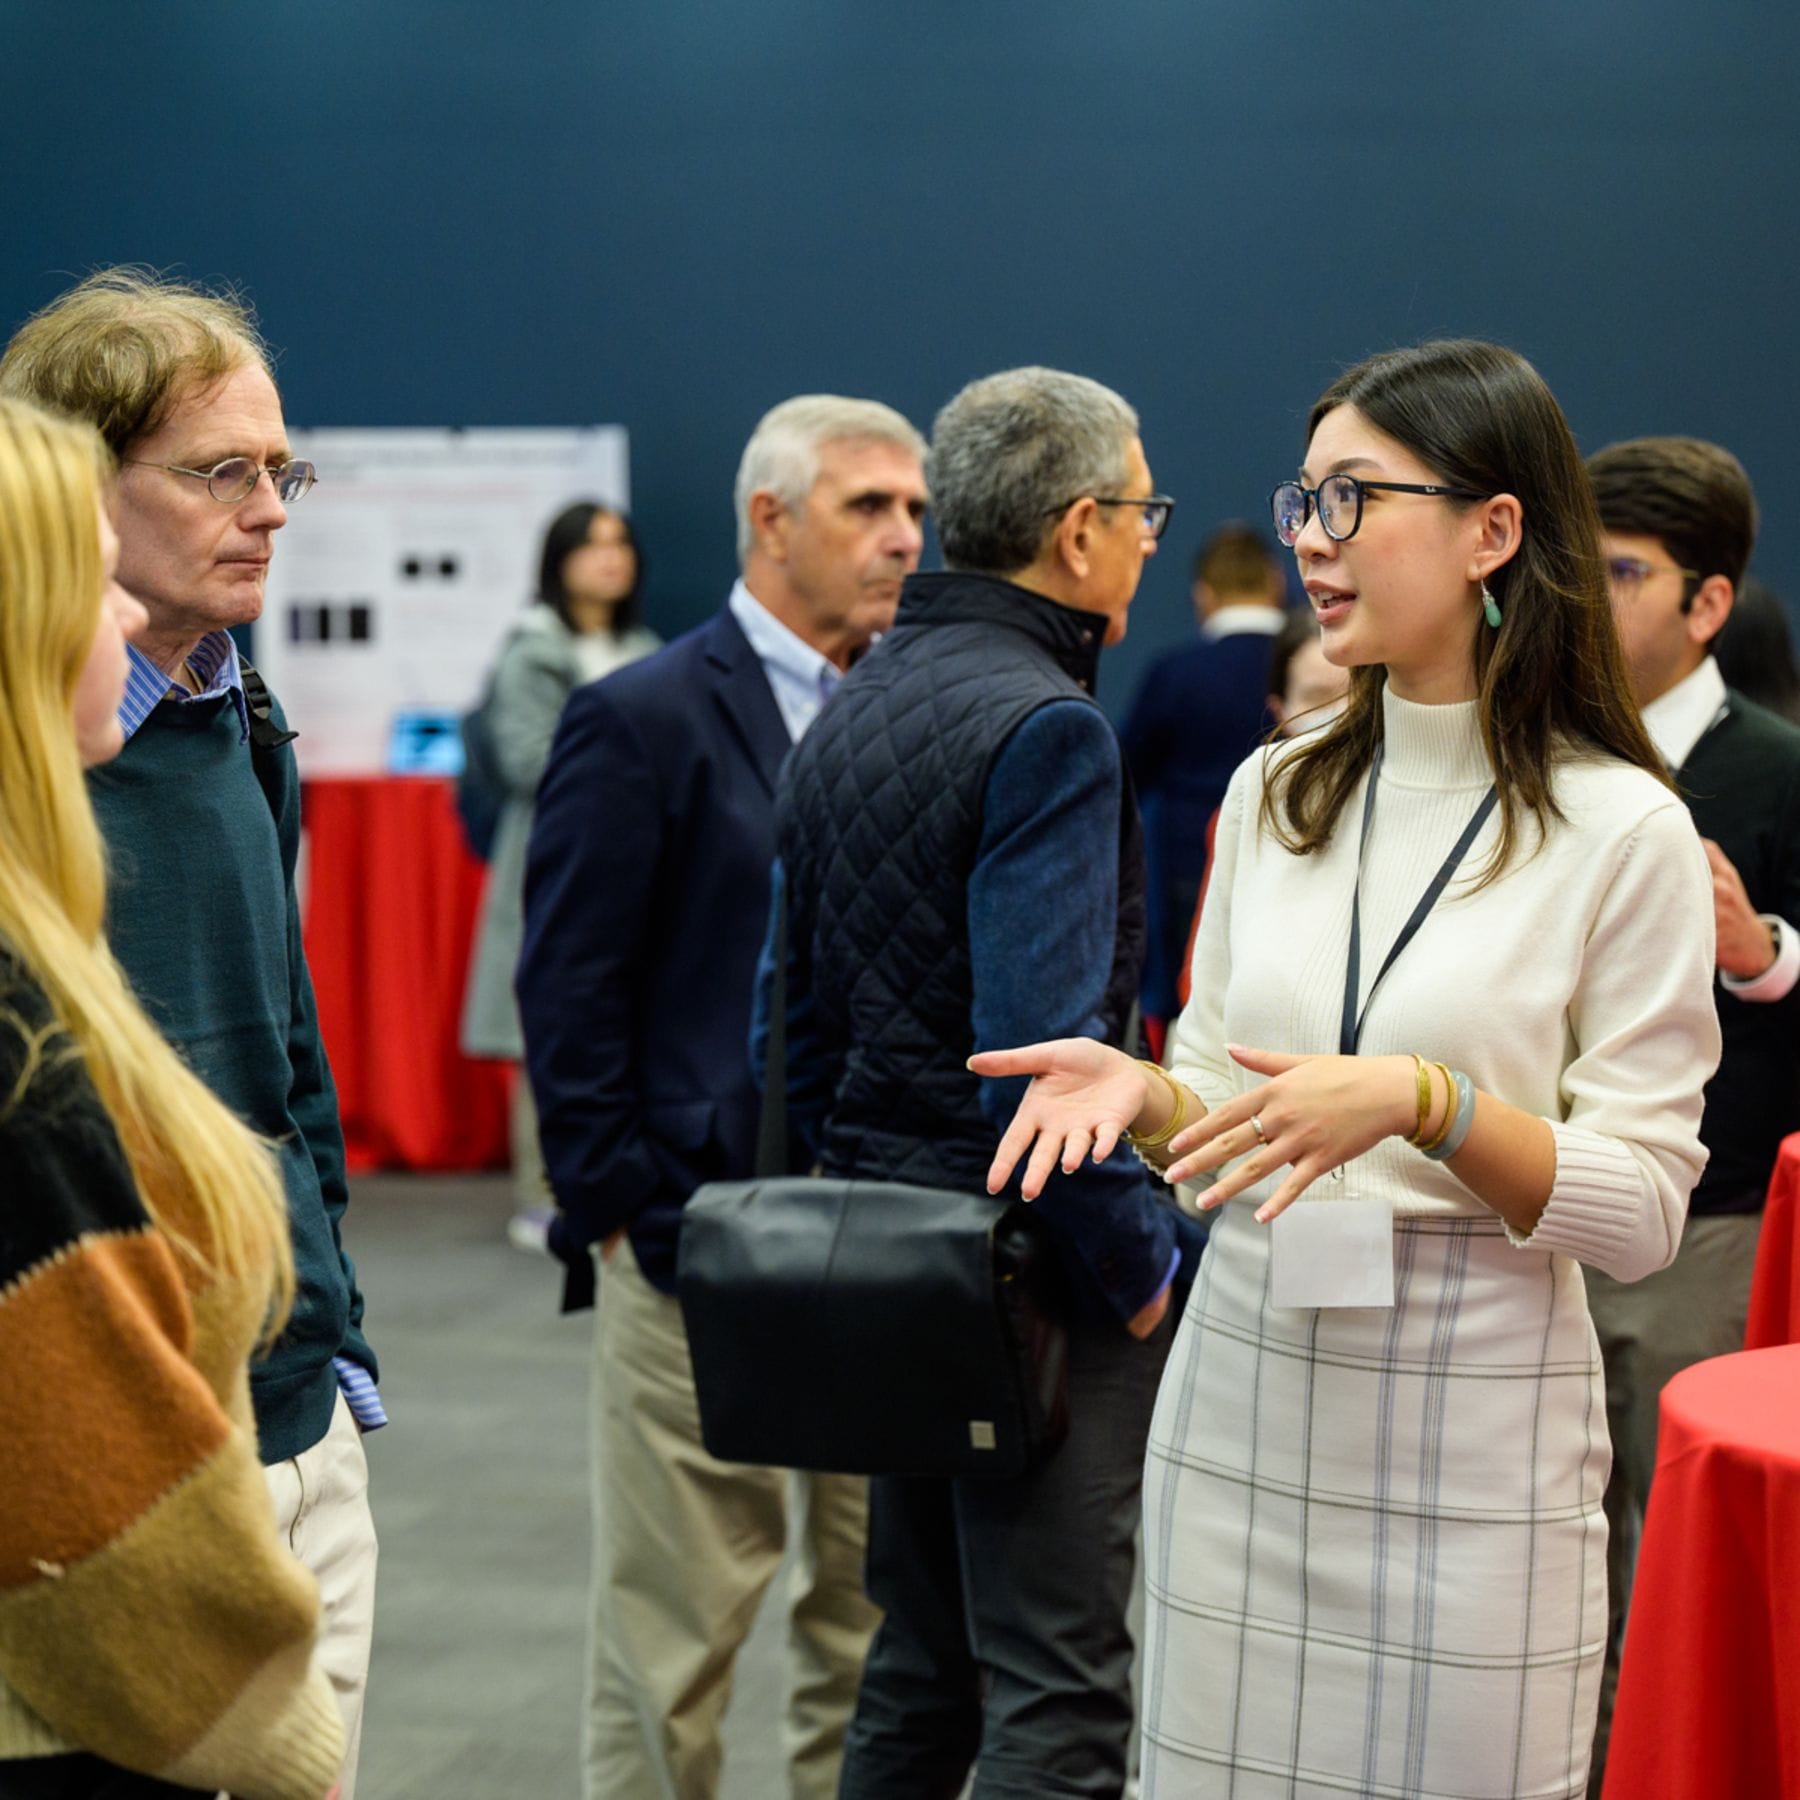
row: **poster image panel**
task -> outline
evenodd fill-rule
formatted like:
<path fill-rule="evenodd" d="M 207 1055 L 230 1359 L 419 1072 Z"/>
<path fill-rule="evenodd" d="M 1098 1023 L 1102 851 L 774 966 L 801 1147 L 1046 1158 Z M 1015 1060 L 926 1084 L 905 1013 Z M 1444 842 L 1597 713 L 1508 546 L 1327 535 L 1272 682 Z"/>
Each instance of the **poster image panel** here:
<path fill-rule="evenodd" d="M 629 509 L 628 440 L 621 425 L 571 428 L 455 429 L 319 429 L 293 432 L 293 454 L 317 464 L 319 479 L 277 537 L 254 657 L 299 734 L 295 747 L 304 776 L 374 775 L 387 772 L 397 715 L 458 715 L 474 704 L 512 619 L 534 591 L 542 532 L 555 513 L 578 499 Z"/>

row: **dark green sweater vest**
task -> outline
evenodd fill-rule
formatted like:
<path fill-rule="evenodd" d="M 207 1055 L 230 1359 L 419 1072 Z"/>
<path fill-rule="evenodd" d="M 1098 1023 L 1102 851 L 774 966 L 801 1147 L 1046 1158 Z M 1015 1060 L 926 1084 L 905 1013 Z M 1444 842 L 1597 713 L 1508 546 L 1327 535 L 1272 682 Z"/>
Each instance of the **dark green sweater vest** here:
<path fill-rule="evenodd" d="M 269 1464 L 299 1454 L 326 1435 L 338 1391 L 332 1356 L 341 1353 L 376 1371 L 361 1330 L 362 1301 L 338 1235 L 347 1197 L 341 1127 L 301 942 L 294 876 L 300 821 L 298 778 L 290 746 L 273 751 L 266 794 L 228 696 L 209 701 L 160 703 L 114 762 L 90 773 L 90 787 L 111 863 L 108 931 L 112 947 L 148 1012 L 204 1081 L 251 1127 L 277 1143 L 289 1208 L 297 1275 L 296 1303 L 284 1335 L 250 1374 L 262 1461 Z"/>
<path fill-rule="evenodd" d="M 1737 869 L 1753 907 L 1800 929 L 1800 730 L 1732 691 L 1723 717 L 1701 738 L 1675 777 L 1701 835 L 1716 841 Z M 1760 1211 L 1781 1139 L 1800 1128 L 1800 984 L 1778 1003 L 1740 1001 L 1720 985 L 1716 989 L 1723 1045 L 1719 1071 L 1708 1086 L 1701 1134 L 1711 1157 L 1689 1207 L 1694 1216 Z"/>

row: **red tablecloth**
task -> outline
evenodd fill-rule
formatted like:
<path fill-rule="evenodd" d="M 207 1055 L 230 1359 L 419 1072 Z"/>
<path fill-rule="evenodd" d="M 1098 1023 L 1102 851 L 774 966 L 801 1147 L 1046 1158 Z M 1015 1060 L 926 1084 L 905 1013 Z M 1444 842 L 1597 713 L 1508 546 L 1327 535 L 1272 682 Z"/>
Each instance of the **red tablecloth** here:
<path fill-rule="evenodd" d="M 308 839 L 304 934 L 325 1043 L 338 1089 L 350 1167 L 462 1170 L 506 1165 L 508 1070 L 502 1065 L 465 1059 L 457 1048 L 463 989 L 485 870 L 463 842 L 448 781 L 430 777 L 312 780 L 303 789 L 303 813 Z"/>
<path fill-rule="evenodd" d="M 1716 1357 L 1672 1378 L 1662 1395 L 1657 1463 L 1632 1598 L 1604 1788 L 1605 1800 L 1790 1800 L 1800 1793 L 1800 1344 Z"/>
<path fill-rule="evenodd" d="M 1783 1140 L 1768 1191 L 1753 1280 L 1745 1345 L 1748 1350 L 1800 1342 L 1800 1136 L 1799 1132 Z"/>

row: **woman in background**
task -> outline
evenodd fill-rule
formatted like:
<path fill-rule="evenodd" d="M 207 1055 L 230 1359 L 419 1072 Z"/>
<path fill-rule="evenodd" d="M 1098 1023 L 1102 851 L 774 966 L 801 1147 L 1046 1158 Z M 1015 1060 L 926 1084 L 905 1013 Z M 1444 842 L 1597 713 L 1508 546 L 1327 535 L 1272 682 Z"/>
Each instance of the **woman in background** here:
<path fill-rule="evenodd" d="M 602 677 L 658 648 L 661 640 L 641 623 L 639 600 L 643 563 L 627 516 L 593 502 L 578 502 L 556 515 L 544 537 L 536 598 L 509 635 L 492 678 L 483 716 L 507 797 L 496 832 L 465 998 L 461 1048 L 470 1056 L 520 1062 L 525 1049 L 512 985 L 522 942 L 525 861 L 535 795 L 564 703 L 575 687 Z M 515 1204 L 509 1235 L 518 1247 L 542 1252 L 551 1209 L 528 1082 L 520 1071 L 514 1090 L 512 1140 Z"/>
<path fill-rule="evenodd" d="M 1632 1281 L 1672 1260 L 1704 1154 L 1698 1135 L 1703 1086 L 1718 1062 L 1710 875 L 1687 809 L 1671 789 L 1630 695 L 1605 583 L 1593 493 L 1560 408 L 1528 362 L 1489 343 L 1450 342 L 1385 353 L 1347 371 L 1313 406 L 1301 472 L 1272 493 L 1277 535 L 1294 549 L 1330 661 L 1352 672 L 1348 707 L 1329 727 L 1257 753 L 1234 776 L 1219 825 L 1217 866 L 1167 1074 L 1086 1039 L 976 1056 L 977 1074 L 1035 1076 L 999 1148 L 990 1186 L 1029 1155 L 1022 1191 L 1128 1134 L 1172 1182 L 1210 1172 L 1214 1230 L 1157 1399 L 1145 1485 L 1144 1800 L 1324 1800 L 1350 1792 L 1428 1800 L 1579 1800 L 1586 1782 L 1607 1624 L 1603 1492 L 1610 1459 L 1600 1362 L 1580 1265 Z"/>
<path fill-rule="evenodd" d="M 294 1282 L 285 1205 L 272 1158 L 167 1046 L 133 998 L 103 940 L 104 853 L 81 770 L 118 754 L 126 640 L 146 617 L 113 579 L 119 547 L 101 507 L 103 450 L 95 433 L 15 401 L 0 401 L 0 1445 L 0 1791 L 13 1800 L 117 1800 L 225 1788 L 243 1800 L 317 1800 L 333 1787 L 344 1733 L 328 1681 L 311 1660 L 319 1607 L 315 1583 L 277 1538 L 248 1399 L 247 1356 L 281 1327 Z"/>

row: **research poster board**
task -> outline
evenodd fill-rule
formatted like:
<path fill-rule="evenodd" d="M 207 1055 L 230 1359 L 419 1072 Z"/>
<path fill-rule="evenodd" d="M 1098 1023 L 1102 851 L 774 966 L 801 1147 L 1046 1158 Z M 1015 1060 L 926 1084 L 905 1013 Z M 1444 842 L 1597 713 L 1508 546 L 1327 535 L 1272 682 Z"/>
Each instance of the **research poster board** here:
<path fill-rule="evenodd" d="M 315 462 L 319 479 L 277 536 L 254 658 L 299 734 L 295 747 L 303 776 L 360 776 L 431 765 L 428 758 L 409 760 L 407 726 L 419 724 L 422 743 L 432 721 L 447 722 L 474 705 L 508 626 L 534 589 L 543 530 L 562 506 L 586 498 L 626 511 L 629 501 L 627 432 L 620 425 L 573 428 L 453 429 L 317 429 L 292 432 L 293 455 Z"/>

